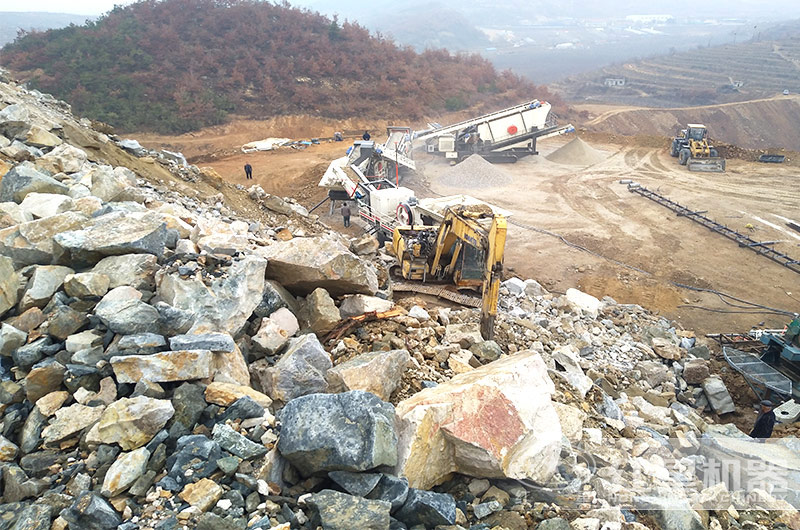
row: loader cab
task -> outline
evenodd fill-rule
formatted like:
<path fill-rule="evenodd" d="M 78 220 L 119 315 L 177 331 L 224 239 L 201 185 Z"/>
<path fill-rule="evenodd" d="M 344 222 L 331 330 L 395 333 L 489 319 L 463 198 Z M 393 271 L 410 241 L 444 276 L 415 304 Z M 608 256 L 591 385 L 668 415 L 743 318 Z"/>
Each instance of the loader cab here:
<path fill-rule="evenodd" d="M 705 139 L 707 134 L 707 130 L 705 126 L 701 124 L 688 124 L 685 136 L 687 139 L 696 141 L 701 142 Z"/>

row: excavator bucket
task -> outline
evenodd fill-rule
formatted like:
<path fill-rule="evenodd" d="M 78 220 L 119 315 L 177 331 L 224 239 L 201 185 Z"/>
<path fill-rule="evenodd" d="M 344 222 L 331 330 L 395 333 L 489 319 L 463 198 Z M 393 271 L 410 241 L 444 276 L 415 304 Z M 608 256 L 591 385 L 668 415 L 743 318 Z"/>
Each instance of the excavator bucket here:
<path fill-rule="evenodd" d="M 703 172 L 725 172 L 726 165 L 725 163 L 725 159 L 717 157 L 712 158 L 691 158 L 687 163 L 687 167 L 690 171 Z"/>

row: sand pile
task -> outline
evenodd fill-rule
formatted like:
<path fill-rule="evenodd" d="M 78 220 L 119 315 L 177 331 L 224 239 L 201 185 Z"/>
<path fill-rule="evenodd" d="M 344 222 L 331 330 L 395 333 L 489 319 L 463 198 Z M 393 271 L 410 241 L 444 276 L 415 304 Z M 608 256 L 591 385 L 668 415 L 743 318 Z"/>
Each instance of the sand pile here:
<path fill-rule="evenodd" d="M 546 158 L 550 161 L 562 164 L 589 166 L 606 160 L 607 156 L 603 153 L 595 149 L 577 137 L 576 138 L 547 156 Z"/>
<path fill-rule="evenodd" d="M 500 187 L 510 184 L 513 180 L 511 176 L 498 167 L 488 162 L 479 155 L 473 154 L 462 162 L 446 170 L 438 179 L 439 183 L 450 187 L 459 188 L 483 188 Z"/>

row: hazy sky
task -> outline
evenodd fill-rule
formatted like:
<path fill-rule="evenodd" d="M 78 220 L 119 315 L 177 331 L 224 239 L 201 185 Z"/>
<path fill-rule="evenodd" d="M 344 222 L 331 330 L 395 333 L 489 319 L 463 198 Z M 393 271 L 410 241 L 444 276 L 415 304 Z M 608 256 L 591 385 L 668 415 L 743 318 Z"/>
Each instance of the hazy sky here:
<path fill-rule="evenodd" d="M 4 11 L 23 12 L 34 12 L 38 11 L 45 12 L 67 13 L 85 15 L 99 15 L 107 12 L 113 9 L 114 5 L 125 5 L 131 3 L 131 0 L 71 0 L 67 1 L 61 0 L 0 0 L 0 12 Z"/>

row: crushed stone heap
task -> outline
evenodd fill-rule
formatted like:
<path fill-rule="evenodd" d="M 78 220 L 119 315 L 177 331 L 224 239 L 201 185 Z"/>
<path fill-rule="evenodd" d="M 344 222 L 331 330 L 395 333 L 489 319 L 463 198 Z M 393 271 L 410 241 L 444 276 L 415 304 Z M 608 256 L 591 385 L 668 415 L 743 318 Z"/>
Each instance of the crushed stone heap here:
<path fill-rule="evenodd" d="M 371 235 L 350 240 L 328 229 L 296 202 L 267 194 L 257 186 L 219 194 L 199 192 L 209 181 L 221 190 L 222 184 L 176 155 L 152 151 L 91 129 L 89 122 L 73 118 L 66 104 L 3 79 L 0 85 L 0 530 L 119 530 L 504 529 L 674 529 L 799 527 L 797 439 L 787 438 L 757 445 L 733 426 L 715 424 L 707 413 L 725 414 L 732 405 L 722 380 L 709 372 L 709 350 L 686 331 L 644 309 L 570 289 L 563 295 L 550 293 L 535 281 L 511 278 L 503 282 L 495 340 L 482 340 L 476 310 L 442 308 L 415 298 L 393 300 L 386 264 L 391 262 Z M 720 457 L 756 462 L 763 453 L 771 466 L 770 484 L 713 482 L 703 470 Z M 356 323 L 348 317 L 392 310 L 395 317 Z M 243 217 L 235 208 L 245 209 L 258 218 Z"/>
<path fill-rule="evenodd" d="M 460 189 L 473 189 L 502 187 L 512 183 L 512 177 L 499 167 L 487 161 L 478 154 L 473 154 L 461 162 L 447 169 L 437 180 L 442 185 Z"/>
<path fill-rule="evenodd" d="M 602 162 L 607 159 L 607 155 L 595 149 L 578 137 L 574 137 L 576 138 L 545 157 L 547 160 L 560 164 L 588 166 Z"/>

